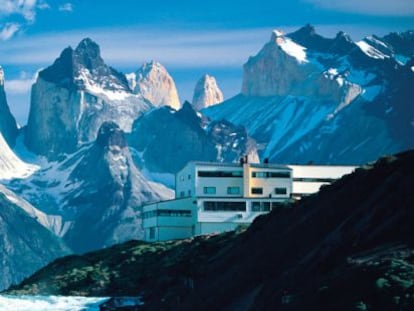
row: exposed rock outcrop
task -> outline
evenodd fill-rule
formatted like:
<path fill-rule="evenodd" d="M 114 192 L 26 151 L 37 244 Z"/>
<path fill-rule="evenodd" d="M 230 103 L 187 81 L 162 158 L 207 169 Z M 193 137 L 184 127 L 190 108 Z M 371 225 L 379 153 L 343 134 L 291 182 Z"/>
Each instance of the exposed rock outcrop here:
<path fill-rule="evenodd" d="M 16 121 L 10 111 L 7 101 L 5 89 L 5 76 L 3 68 L 0 65 L 0 132 L 10 147 L 13 147 L 18 133 L 18 129 Z"/>
<path fill-rule="evenodd" d="M 204 108 L 223 102 L 223 94 L 218 86 L 215 78 L 206 74 L 200 78 L 195 87 L 194 92 L 192 104 L 195 110 L 199 111 Z"/>
<path fill-rule="evenodd" d="M 134 123 L 133 131 L 129 137 L 129 144 L 139 152 L 141 165 L 151 172 L 174 174 L 190 161 L 208 161 L 231 162 L 238 161 L 242 155 L 249 154 L 252 160 L 258 160 L 256 144 L 248 135 L 244 127 L 238 126 L 222 120 L 211 122 L 193 109 L 191 103 L 185 102 L 182 108 L 177 112 L 167 107 L 163 107 L 145 114 Z"/>
<path fill-rule="evenodd" d="M 151 108 L 151 104 L 140 96 L 132 94 L 125 76 L 105 64 L 100 55 L 100 50 L 98 45 L 90 39 L 84 39 L 79 44 L 76 49 L 66 48 L 52 66 L 40 71 L 37 80 L 32 89 L 31 103 L 28 123 L 25 138 L 25 142 L 29 149 L 50 159 L 56 159 L 63 153 L 70 153 L 75 151 L 80 144 L 92 141 L 96 138 L 97 132 L 102 123 L 106 121 L 116 121 L 124 131 L 130 131 L 132 123 L 141 113 Z"/>
<path fill-rule="evenodd" d="M 53 222 L 51 218 L 38 211 L 29 204 L 1 185 L 0 186 L 0 244 L 1 248 L 0 255 L 0 290 L 4 289 L 13 284 L 15 284 L 58 257 L 67 255 L 70 251 L 61 240 L 45 227 L 53 228 Z"/>
<path fill-rule="evenodd" d="M 169 106 L 177 110 L 181 107 L 178 94 L 174 80 L 163 65 L 158 62 L 152 61 L 148 63 L 144 63 L 133 75 L 130 75 L 130 81 L 129 79 L 130 86 L 136 94 L 140 94 L 149 101 L 156 107 L 163 106 Z"/>

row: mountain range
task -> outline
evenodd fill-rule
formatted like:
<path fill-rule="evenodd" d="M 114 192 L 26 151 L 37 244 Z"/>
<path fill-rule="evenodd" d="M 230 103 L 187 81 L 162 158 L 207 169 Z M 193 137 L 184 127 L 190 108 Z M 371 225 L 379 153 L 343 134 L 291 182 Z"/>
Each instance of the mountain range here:
<path fill-rule="evenodd" d="M 287 34 L 277 30 L 273 32 L 270 40 L 254 57 L 250 57 L 244 68 L 243 83 L 241 93 L 219 105 L 203 110 L 202 113 L 213 119 L 225 118 L 234 124 L 246 126 L 248 133 L 264 148 L 258 153 L 263 157 L 267 157 L 274 162 L 283 163 L 360 164 L 374 160 L 383 154 L 390 154 L 411 148 L 414 144 L 414 106 L 412 105 L 414 78 L 412 49 L 407 48 L 414 42 L 414 32 L 396 33 L 380 38 L 373 35 L 355 43 L 346 33 L 340 32 L 332 39 L 325 38 L 317 34 L 312 26 L 308 25 L 295 32 Z"/>
<path fill-rule="evenodd" d="M 287 34 L 277 30 L 272 32 L 270 41 L 244 65 L 243 81 L 240 93 L 223 102 L 223 95 L 215 78 L 205 74 L 195 84 L 193 103 L 180 103 L 174 80 L 163 65 L 155 61 L 145 63 L 133 73 L 124 74 L 107 65 L 101 56 L 99 44 L 88 38 L 82 40 L 76 48 L 67 47 L 50 66 L 40 71 L 32 89 L 29 117 L 26 126 L 19 127 L 9 109 L 6 98 L 7 82 L 0 67 L 0 182 L 8 215 L 0 219 L 3 229 L 0 237 L 7 252 L 4 267 L 10 273 L 1 280 L 0 288 L 4 288 L 60 255 L 69 252 L 82 253 L 129 240 L 142 238 L 141 209 L 143 204 L 173 198 L 174 174 L 189 161 L 237 162 L 246 153 L 253 163 L 268 157 L 271 162 L 286 163 L 362 164 L 386 154 L 396 153 L 414 147 L 414 108 L 412 104 L 414 79 L 414 32 L 393 33 L 383 37 L 371 36 L 357 42 L 341 31 L 335 38 L 325 38 L 317 34 L 313 26 L 307 25 L 297 31 Z M 19 236 L 12 233 L 20 230 L 22 218 L 39 234 Z M 38 255 L 41 244 L 39 236 L 45 236 L 46 242 L 55 245 L 48 254 Z M 27 264 L 36 256 L 38 264 L 20 273 L 15 263 Z M 28 246 L 33 242 L 38 248 L 16 247 L 22 238 Z"/>

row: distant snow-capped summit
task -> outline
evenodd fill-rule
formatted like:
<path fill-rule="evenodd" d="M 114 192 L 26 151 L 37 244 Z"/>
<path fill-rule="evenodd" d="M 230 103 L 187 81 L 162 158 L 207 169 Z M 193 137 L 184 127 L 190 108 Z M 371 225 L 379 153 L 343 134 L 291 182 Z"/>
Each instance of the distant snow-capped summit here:
<path fill-rule="evenodd" d="M 177 110 L 181 107 L 176 86 L 174 81 L 164 66 L 158 62 L 152 61 L 151 62 L 145 63 L 134 73 L 127 75 L 131 89 L 137 94 L 141 94 L 146 99 L 152 103 L 155 107 L 164 106 L 169 106 Z"/>
<path fill-rule="evenodd" d="M 216 79 L 212 76 L 205 74 L 198 81 L 195 87 L 194 92 L 192 104 L 195 110 L 200 110 L 207 107 L 223 102 L 223 94 L 218 85 Z"/>
<path fill-rule="evenodd" d="M 255 56 L 249 58 L 244 67 L 242 93 L 219 105 L 205 109 L 202 113 L 215 120 L 226 119 L 237 125 L 243 125 L 260 146 L 264 146 L 261 157 L 269 157 L 272 161 L 305 163 L 312 161 L 317 163 L 358 164 L 373 160 L 384 154 L 394 153 L 414 147 L 414 110 L 412 105 L 414 78 L 413 58 L 411 53 L 414 45 L 414 32 L 410 31 L 380 37 L 371 35 L 355 43 L 345 32 L 340 32 L 333 38 L 326 38 L 318 34 L 313 26 L 307 25 L 296 31 L 286 34 L 278 30 L 272 32 L 271 38 Z"/>

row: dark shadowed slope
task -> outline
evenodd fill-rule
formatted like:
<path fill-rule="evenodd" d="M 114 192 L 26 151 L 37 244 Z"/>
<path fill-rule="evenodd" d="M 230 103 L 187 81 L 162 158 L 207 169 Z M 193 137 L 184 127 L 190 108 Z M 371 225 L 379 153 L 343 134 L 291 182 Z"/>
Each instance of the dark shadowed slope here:
<path fill-rule="evenodd" d="M 273 211 L 270 215 L 259 218 L 246 232 L 239 235 L 232 233 L 214 237 L 207 237 L 172 243 L 141 245 L 133 242 L 81 257 L 69 257 L 61 259 L 42 270 L 20 285 L 14 293 L 81 293 L 87 295 L 112 294 L 142 294 L 145 301 L 145 309 L 152 310 L 266 310 L 346 310 L 361 309 L 412 310 L 414 306 L 414 193 L 411 188 L 414 183 L 414 150 L 382 159 L 372 165 L 367 165 L 330 186 L 323 188 L 320 193 L 299 202 L 288 208 Z M 106 285 L 98 287 L 103 277 L 95 277 L 96 273 L 105 275 Z M 96 286 L 99 290 L 91 291 Z"/>

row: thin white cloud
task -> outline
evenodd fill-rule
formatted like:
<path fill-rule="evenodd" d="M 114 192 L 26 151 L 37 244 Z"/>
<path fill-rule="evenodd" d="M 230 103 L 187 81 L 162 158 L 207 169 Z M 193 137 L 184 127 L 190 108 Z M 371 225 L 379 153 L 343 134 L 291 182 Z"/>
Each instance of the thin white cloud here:
<path fill-rule="evenodd" d="M 304 0 L 304 1 L 312 3 L 316 6 L 322 8 L 329 9 L 346 12 L 359 13 L 368 15 L 389 16 L 414 16 L 414 0 L 348 0 L 344 1 L 322 0 Z"/>
<path fill-rule="evenodd" d="M 34 22 L 36 14 L 37 0 L 0 0 L 0 16 L 9 16 L 15 14 L 23 16 L 28 23 Z"/>
<path fill-rule="evenodd" d="M 36 81 L 37 77 L 39 71 L 32 75 L 29 75 L 27 72 L 23 71 L 20 74 L 19 78 L 5 81 L 5 87 L 7 94 L 14 95 L 22 94 L 26 94 L 30 91 L 33 84 Z"/>
<path fill-rule="evenodd" d="M 60 6 L 59 6 L 58 10 L 59 8 L 59 11 L 66 12 L 73 12 L 73 6 L 72 4 L 68 2 L 69 3 L 65 3 Z"/>
<path fill-rule="evenodd" d="M 51 8 L 50 6 L 47 2 L 43 0 L 44 1 L 40 0 L 42 1 L 39 1 L 36 7 L 40 10 L 52 9 Z"/>
<path fill-rule="evenodd" d="M 176 30 L 155 30 L 140 28 L 112 29 L 89 29 L 71 32 L 47 34 L 29 37 L 22 36 L 10 41 L 7 46 L 0 46 L 0 57 L 5 65 L 33 65 L 37 64 L 41 66 L 51 64 L 65 47 L 69 46 L 76 47 L 80 40 L 87 36 L 93 39 L 100 45 L 103 57 L 107 63 L 113 66 L 130 66 L 138 67 L 145 61 L 156 59 L 167 66 L 182 67 L 240 67 L 246 60 L 248 56 L 257 52 L 260 48 L 270 37 L 271 29 L 215 30 L 206 31 Z"/>
<path fill-rule="evenodd" d="M 5 41 L 10 39 L 20 28 L 20 24 L 16 23 L 7 23 L 1 28 L 0 29 L 0 41 Z"/>

